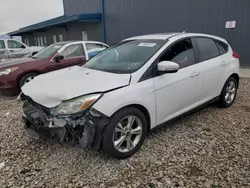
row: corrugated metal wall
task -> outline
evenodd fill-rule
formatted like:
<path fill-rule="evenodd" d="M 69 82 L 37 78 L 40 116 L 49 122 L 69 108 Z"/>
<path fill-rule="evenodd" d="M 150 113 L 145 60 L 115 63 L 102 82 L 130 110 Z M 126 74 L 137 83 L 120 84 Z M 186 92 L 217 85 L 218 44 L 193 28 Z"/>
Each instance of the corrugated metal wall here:
<path fill-rule="evenodd" d="M 35 43 L 35 37 L 46 37 L 47 45 L 53 44 L 53 35 L 56 35 L 58 43 L 59 41 L 59 34 L 63 35 L 63 39 L 64 41 L 75 40 L 82 40 L 82 31 L 86 31 L 88 36 L 88 40 L 90 40 L 101 41 L 102 39 L 101 28 L 100 23 L 90 23 L 74 22 L 76 23 L 71 23 L 66 25 L 63 27 L 54 27 L 48 28 L 42 32 L 36 31 L 31 34 L 26 34 L 22 37 L 29 40 L 30 47 L 32 45 L 38 45 L 36 44 Z"/>
<path fill-rule="evenodd" d="M 101 32 L 101 23 L 70 23 L 72 24 L 68 24 L 68 29 L 67 34 L 68 40 L 82 40 L 82 31 L 86 31 L 88 36 L 88 40 L 90 40 L 101 41 L 102 37 Z"/>
<path fill-rule="evenodd" d="M 96 12 L 100 12 L 100 0 L 63 0 L 64 6 L 64 11 L 65 15 L 71 15 L 81 13 L 87 13 Z"/>
<path fill-rule="evenodd" d="M 176 31 L 199 32 L 213 34 L 226 38 L 233 47 L 241 56 L 242 63 L 250 65 L 250 54 L 248 51 L 248 44 L 250 41 L 250 36 L 249 32 L 250 28 L 250 0 L 105 0 L 106 21 L 107 41 L 109 44 L 113 44 L 125 38 L 136 35 L 151 33 Z M 225 26 L 227 20 L 235 20 L 237 21 L 235 29 L 226 29 Z"/>
<path fill-rule="evenodd" d="M 35 43 L 35 38 L 46 37 L 46 45 L 54 44 L 53 43 L 53 35 L 56 35 L 57 37 L 58 42 L 59 40 L 59 34 L 61 34 L 63 35 L 63 39 L 66 40 L 67 36 L 66 31 L 64 28 L 51 27 L 53 28 L 49 28 L 42 30 L 44 31 L 35 31 L 31 33 L 26 34 L 21 37 L 26 38 L 29 40 L 29 44 L 30 46 L 34 45 L 35 46 L 39 44 Z"/>
<path fill-rule="evenodd" d="M 101 41 L 102 39 L 101 27 L 101 23 L 86 23 L 80 22 L 82 23 L 73 23 L 68 25 L 68 27 L 67 36 L 68 40 L 80 40 L 82 39 L 82 35 L 81 33 L 82 31 L 86 31 L 88 35 L 88 40 L 92 40 Z M 101 9 L 100 4 L 100 0 L 63 0 L 64 6 L 64 11 L 65 15 L 69 16 L 74 14 L 91 13 L 96 13 L 101 12 L 100 9 Z"/>
<path fill-rule="evenodd" d="M 248 34 L 250 29 L 250 0 L 105 0 L 105 6 L 106 23 L 107 43 L 110 44 L 114 44 L 123 39 L 131 36 L 152 33 L 178 31 L 199 32 L 217 35 L 226 38 L 233 47 L 241 56 L 242 62 L 245 64 L 250 63 L 250 54 L 248 51 L 248 44 L 250 41 L 250 34 Z M 78 13 L 95 12 L 101 12 L 100 0 L 64 0 L 65 14 L 70 15 Z M 225 23 L 230 20 L 235 20 L 237 21 L 235 29 L 225 29 Z"/>

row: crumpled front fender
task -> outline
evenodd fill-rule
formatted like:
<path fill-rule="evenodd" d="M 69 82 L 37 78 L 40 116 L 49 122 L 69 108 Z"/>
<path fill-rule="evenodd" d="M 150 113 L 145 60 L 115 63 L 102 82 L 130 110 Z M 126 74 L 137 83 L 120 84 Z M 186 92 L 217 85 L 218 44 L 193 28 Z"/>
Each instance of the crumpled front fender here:
<path fill-rule="evenodd" d="M 92 109 L 86 116 L 86 121 L 83 133 L 82 132 L 82 136 L 79 141 L 81 147 L 84 148 L 92 148 L 92 149 L 96 150 L 100 149 L 100 145 L 102 140 L 103 132 L 105 127 L 109 122 L 109 118 L 94 109 Z"/>

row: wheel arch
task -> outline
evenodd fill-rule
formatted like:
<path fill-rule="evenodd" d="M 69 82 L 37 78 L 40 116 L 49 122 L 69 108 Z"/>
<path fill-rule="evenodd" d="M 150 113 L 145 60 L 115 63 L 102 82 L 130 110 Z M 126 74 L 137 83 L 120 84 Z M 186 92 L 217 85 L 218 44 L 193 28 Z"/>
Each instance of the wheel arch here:
<path fill-rule="evenodd" d="M 34 73 L 39 74 L 43 74 L 39 71 L 35 70 L 29 70 L 31 71 L 27 71 L 20 73 L 22 74 L 19 74 L 16 80 L 16 81 L 18 88 L 19 89 L 20 89 L 19 86 L 20 81 L 23 76 L 27 74 Z"/>
<path fill-rule="evenodd" d="M 121 110 L 124 110 L 122 109 L 133 107 L 138 109 L 145 115 L 147 122 L 147 133 L 150 131 L 151 127 L 151 119 L 150 114 L 147 108 L 144 106 L 140 104 L 130 104 L 128 105 L 127 105 L 121 108 L 112 114 L 111 117 L 116 113 Z"/>
<path fill-rule="evenodd" d="M 237 83 L 237 89 L 239 86 L 239 82 L 240 78 L 238 74 L 236 73 L 232 73 L 234 74 L 231 74 L 229 78 L 232 77 L 236 79 Z"/>

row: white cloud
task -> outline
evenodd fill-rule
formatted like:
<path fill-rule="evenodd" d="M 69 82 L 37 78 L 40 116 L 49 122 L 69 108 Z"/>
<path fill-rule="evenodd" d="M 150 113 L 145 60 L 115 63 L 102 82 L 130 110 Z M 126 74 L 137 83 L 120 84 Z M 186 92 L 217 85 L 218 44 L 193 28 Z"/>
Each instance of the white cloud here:
<path fill-rule="evenodd" d="M 22 27 L 23 27 L 49 19 L 62 15 L 63 15 L 63 7 L 62 0 L 0 0 L 0 34 L 1 34 L 16 30 Z"/>

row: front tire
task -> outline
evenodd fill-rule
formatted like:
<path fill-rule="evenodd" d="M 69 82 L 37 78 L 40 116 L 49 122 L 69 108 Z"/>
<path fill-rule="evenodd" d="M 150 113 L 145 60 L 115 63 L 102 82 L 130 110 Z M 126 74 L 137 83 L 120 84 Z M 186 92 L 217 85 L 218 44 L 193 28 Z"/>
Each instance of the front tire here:
<path fill-rule="evenodd" d="M 32 73 L 28 73 L 22 76 L 19 82 L 19 89 L 21 92 L 21 88 L 26 84 L 33 80 L 33 79 L 40 74 L 33 72 Z"/>
<path fill-rule="evenodd" d="M 110 122 L 104 131 L 103 135 L 102 146 L 102 150 L 109 155 L 113 157 L 118 159 L 122 159 L 130 157 L 136 153 L 140 148 L 144 141 L 147 133 L 147 121 L 144 114 L 137 108 L 129 107 L 130 108 L 125 108 L 119 111 L 112 116 Z"/>
<path fill-rule="evenodd" d="M 238 84 L 237 80 L 233 77 L 230 77 L 226 82 L 221 93 L 220 98 L 220 106 L 224 108 L 229 108 L 234 102 L 236 98 L 237 94 Z"/>

